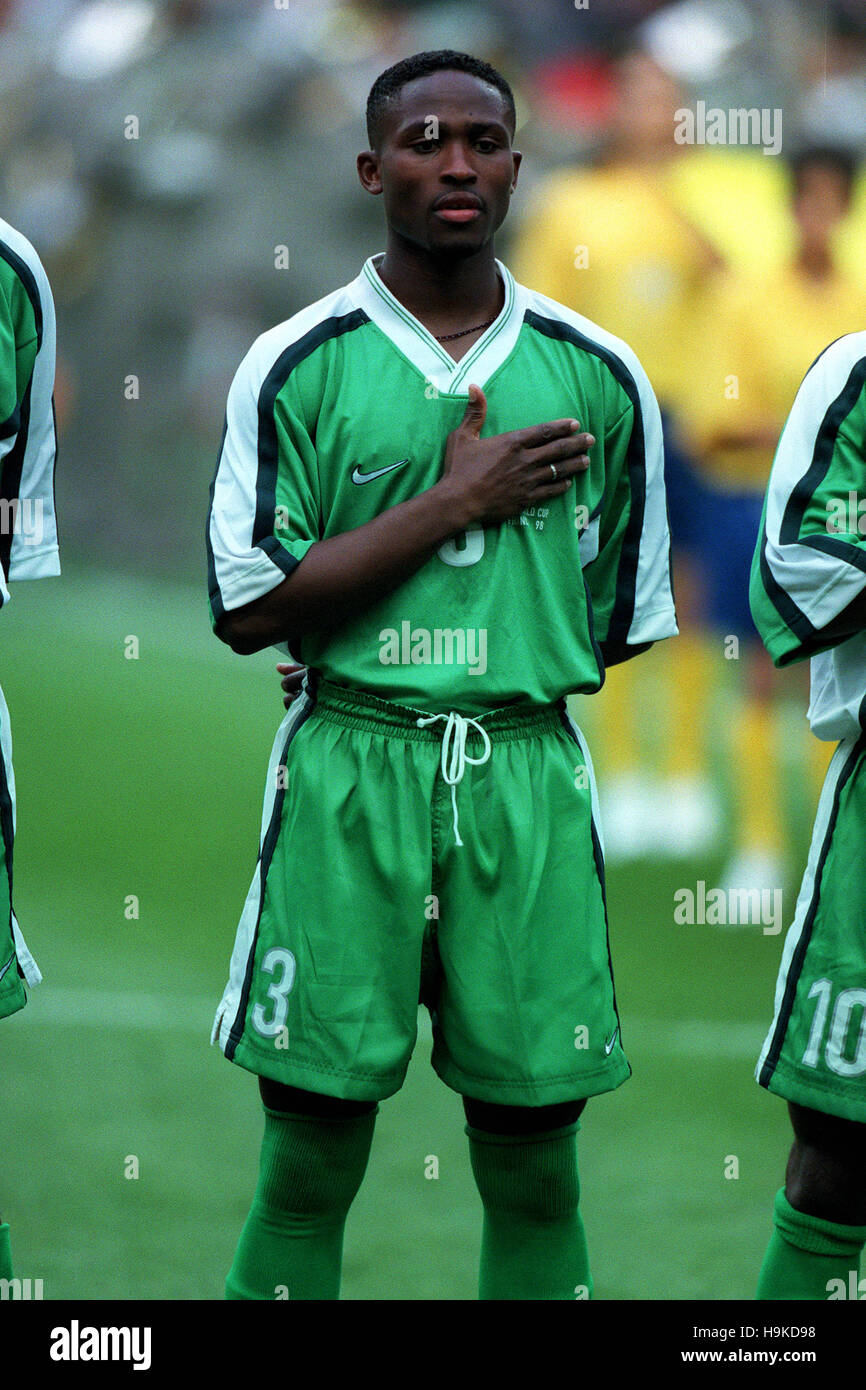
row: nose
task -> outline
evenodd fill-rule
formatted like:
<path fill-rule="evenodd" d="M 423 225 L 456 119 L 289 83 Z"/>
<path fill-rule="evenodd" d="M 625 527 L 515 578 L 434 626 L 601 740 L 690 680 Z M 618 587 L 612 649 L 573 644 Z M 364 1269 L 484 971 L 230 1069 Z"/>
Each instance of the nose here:
<path fill-rule="evenodd" d="M 444 152 L 444 158 L 440 173 L 441 177 L 464 182 L 476 180 L 476 173 L 470 161 L 468 144 L 460 140 L 455 140 L 448 143 Z"/>

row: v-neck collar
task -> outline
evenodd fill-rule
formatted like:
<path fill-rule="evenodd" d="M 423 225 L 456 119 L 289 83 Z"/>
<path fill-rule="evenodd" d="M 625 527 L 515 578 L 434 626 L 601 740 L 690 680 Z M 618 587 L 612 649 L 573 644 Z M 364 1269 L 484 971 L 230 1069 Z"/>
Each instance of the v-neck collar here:
<path fill-rule="evenodd" d="M 514 349 L 522 321 L 524 308 L 521 288 L 501 261 L 495 260 L 505 291 L 503 307 L 498 317 L 459 361 L 455 361 L 422 324 L 400 303 L 383 282 L 375 267 L 385 253 L 377 253 L 365 262 L 360 274 L 349 288 L 358 307 L 362 308 L 399 350 L 440 394 L 468 394 L 468 383 L 473 382 L 482 387 Z"/>

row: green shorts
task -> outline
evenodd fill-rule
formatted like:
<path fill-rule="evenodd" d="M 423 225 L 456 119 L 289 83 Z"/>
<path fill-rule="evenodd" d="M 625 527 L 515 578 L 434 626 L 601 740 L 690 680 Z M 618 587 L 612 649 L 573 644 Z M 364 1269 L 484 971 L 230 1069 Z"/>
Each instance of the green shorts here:
<path fill-rule="evenodd" d="M 15 791 L 10 723 L 5 698 L 0 690 L 0 1018 L 8 1016 L 23 1008 L 26 1002 L 25 981 L 32 986 L 40 981 L 41 975 L 25 943 L 13 911 L 12 889 L 13 846 L 15 830 Z"/>
<path fill-rule="evenodd" d="M 249 1070 L 296 1087 L 349 1099 L 380 1100 L 400 1089 L 416 1039 L 419 1001 L 428 1007 L 433 1023 L 433 1066 L 444 1082 L 459 1093 L 500 1104 L 536 1106 L 578 1099 L 613 1089 L 631 1074 L 621 1043 L 609 953 L 602 856 L 590 758 L 564 705 L 511 707 L 477 716 L 477 723 L 443 715 L 419 726 L 424 713 L 323 681 L 298 696 L 280 727 L 272 755 L 263 815 L 259 861 L 240 921 L 226 989 L 212 1031 L 226 1056 Z"/>
<path fill-rule="evenodd" d="M 819 803 L 808 862 L 798 898 L 794 921 L 787 934 L 776 990 L 774 1020 L 755 1071 L 760 1085 L 802 1106 L 855 1121 L 866 1122 L 866 854 L 866 736 L 841 742 L 831 761 Z"/>

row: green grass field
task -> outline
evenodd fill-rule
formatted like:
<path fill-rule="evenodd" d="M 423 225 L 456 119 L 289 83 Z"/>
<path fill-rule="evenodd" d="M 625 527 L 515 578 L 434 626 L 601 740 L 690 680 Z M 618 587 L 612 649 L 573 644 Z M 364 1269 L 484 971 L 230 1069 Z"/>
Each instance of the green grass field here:
<path fill-rule="evenodd" d="M 255 861 L 265 767 L 282 708 L 272 653 L 241 660 L 211 637 L 202 594 L 67 569 L 62 582 L 18 586 L 3 622 L 0 680 L 12 714 L 19 813 L 14 884 L 18 916 L 46 979 L 24 1010 L 0 1027 L 3 1092 L 0 1211 L 11 1222 L 16 1274 L 43 1279 L 46 1299 L 217 1299 L 254 1186 L 261 1124 L 255 1080 L 208 1046 L 210 1023 L 224 983 L 235 927 Z M 582 1201 L 599 1299 L 751 1298 L 789 1145 L 785 1106 L 755 1086 L 752 1067 L 769 1020 L 781 940 L 760 930 L 673 925 L 673 891 L 719 873 L 720 862 L 612 868 L 608 877 L 612 946 L 625 1046 L 635 1075 L 620 1091 L 589 1102 L 580 1137 Z M 348 1221 L 344 1299 L 474 1299 L 481 1210 L 470 1174 L 460 1101 L 439 1082 L 429 1066 L 429 1029 L 422 1029 L 406 1086 L 381 1108 L 369 1172 Z M 139 898 L 139 920 L 124 916 L 127 896 Z M 425 1159 L 439 1159 L 439 1180 L 425 1179 Z M 139 639 L 139 659 L 123 656 L 129 635 Z M 739 1178 L 725 1178 L 730 1155 L 738 1160 Z"/>

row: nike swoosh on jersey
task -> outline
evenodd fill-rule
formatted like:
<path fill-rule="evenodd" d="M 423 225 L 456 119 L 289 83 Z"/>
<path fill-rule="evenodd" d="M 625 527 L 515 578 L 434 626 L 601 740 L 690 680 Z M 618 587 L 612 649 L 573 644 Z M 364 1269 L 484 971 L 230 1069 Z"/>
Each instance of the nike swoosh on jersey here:
<path fill-rule="evenodd" d="M 0 970 L 0 979 L 1 981 L 17 958 L 15 952 Z"/>
<path fill-rule="evenodd" d="M 619 1026 L 617 1026 L 609 1040 L 604 1045 L 604 1049 L 605 1055 L 610 1055 L 614 1046 L 617 1037 L 619 1032 Z"/>
<path fill-rule="evenodd" d="M 356 484 L 362 484 L 380 477 L 403 466 L 410 461 L 406 458 L 382 469 L 366 474 L 361 473 L 356 466 L 352 474 L 352 481 Z"/>

